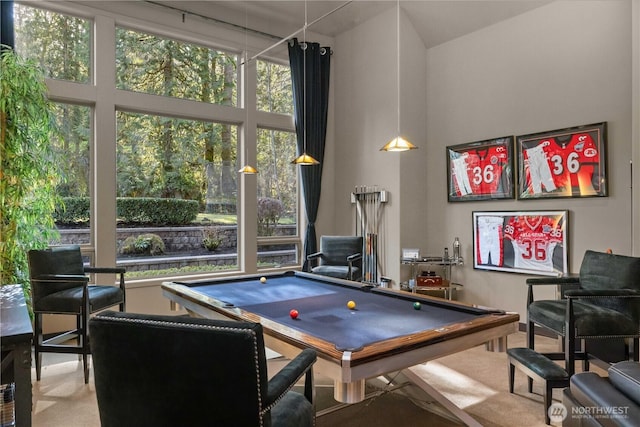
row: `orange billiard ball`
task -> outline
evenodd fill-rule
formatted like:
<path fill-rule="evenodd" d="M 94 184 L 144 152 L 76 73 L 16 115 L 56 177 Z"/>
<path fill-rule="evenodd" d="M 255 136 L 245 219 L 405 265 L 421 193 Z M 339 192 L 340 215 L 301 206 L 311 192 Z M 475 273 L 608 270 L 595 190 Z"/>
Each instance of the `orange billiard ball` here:
<path fill-rule="evenodd" d="M 292 319 L 297 319 L 299 314 L 298 310 L 292 309 L 289 314 Z"/>
<path fill-rule="evenodd" d="M 347 307 L 352 310 L 355 309 L 356 305 L 357 304 L 353 301 L 351 300 L 347 302 Z"/>

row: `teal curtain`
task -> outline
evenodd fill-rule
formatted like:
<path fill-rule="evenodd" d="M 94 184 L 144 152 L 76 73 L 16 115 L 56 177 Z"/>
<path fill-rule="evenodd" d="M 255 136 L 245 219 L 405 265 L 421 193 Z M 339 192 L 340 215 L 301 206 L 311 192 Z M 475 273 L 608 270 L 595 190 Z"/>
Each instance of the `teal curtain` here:
<path fill-rule="evenodd" d="M 317 239 L 315 226 L 321 193 L 321 183 L 325 146 L 329 91 L 330 63 L 331 51 L 329 47 L 321 47 L 318 43 L 306 42 L 300 42 L 294 37 L 288 44 L 294 104 L 294 113 L 296 129 L 298 155 L 305 151 L 321 163 L 319 165 L 301 166 L 301 180 L 303 196 L 308 224 L 305 234 L 304 247 L 304 259 L 303 270 L 308 271 L 307 255 L 317 252 Z"/>

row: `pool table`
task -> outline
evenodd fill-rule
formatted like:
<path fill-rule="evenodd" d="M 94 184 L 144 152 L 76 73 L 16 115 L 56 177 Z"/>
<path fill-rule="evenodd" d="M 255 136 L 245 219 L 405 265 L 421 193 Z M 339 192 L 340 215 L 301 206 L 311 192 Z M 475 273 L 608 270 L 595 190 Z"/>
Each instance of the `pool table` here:
<path fill-rule="evenodd" d="M 226 278 L 192 282 L 165 282 L 162 286 L 164 296 L 183 307 L 191 314 L 211 318 L 227 318 L 259 322 L 263 325 L 266 346 L 288 358 L 292 358 L 304 348 L 311 347 L 319 353 L 313 370 L 334 380 L 334 397 L 338 402 L 355 403 L 364 399 L 364 383 L 366 379 L 397 371 L 443 356 L 468 349 L 487 342 L 499 340 L 504 344 L 507 335 L 517 331 L 519 318 L 518 314 L 405 292 L 363 285 L 359 283 L 296 271 L 292 272 Z M 290 310 L 297 310 L 298 318 L 292 318 Z M 347 306 L 349 301 L 356 303 L 354 309 Z"/>

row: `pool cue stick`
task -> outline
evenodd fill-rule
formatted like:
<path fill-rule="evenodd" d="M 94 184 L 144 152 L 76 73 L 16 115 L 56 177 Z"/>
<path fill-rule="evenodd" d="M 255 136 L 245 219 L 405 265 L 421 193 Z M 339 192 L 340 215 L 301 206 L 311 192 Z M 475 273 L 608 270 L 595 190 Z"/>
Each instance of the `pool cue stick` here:
<path fill-rule="evenodd" d="M 367 187 L 367 196 L 368 202 L 367 200 L 368 212 L 368 224 L 370 245 L 369 254 L 369 283 L 373 282 L 374 270 L 373 272 L 374 250 L 374 239 L 372 227 L 372 217 L 371 213 L 372 199 L 371 187 Z"/>

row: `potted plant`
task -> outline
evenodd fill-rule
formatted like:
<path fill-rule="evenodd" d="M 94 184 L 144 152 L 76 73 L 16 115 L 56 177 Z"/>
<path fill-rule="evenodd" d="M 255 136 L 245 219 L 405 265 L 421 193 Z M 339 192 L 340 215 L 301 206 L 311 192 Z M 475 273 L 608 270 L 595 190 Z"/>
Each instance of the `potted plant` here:
<path fill-rule="evenodd" d="M 54 210 L 61 202 L 55 190 L 60 180 L 55 152 L 51 142 L 55 132 L 54 109 L 48 98 L 43 73 L 36 63 L 22 58 L 4 45 L 0 51 L 0 71 L 0 284 L 21 284 L 28 302 L 30 298 L 27 257 L 27 252 L 31 249 L 46 247 L 52 238 L 59 236 L 53 218 Z"/>

